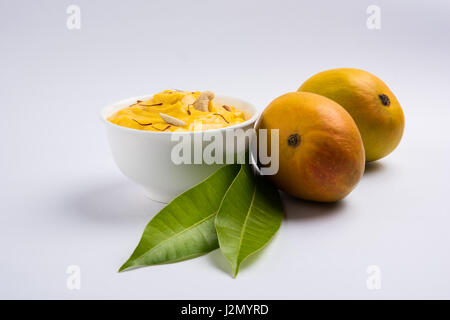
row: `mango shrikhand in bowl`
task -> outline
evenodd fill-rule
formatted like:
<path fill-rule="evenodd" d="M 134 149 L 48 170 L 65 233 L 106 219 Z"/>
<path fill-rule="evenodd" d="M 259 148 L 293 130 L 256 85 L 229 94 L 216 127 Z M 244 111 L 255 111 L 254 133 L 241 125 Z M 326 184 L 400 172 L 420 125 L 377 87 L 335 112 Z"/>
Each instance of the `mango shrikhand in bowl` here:
<path fill-rule="evenodd" d="M 204 161 L 204 151 L 208 149 L 211 143 L 220 142 L 215 145 L 222 150 L 216 150 L 226 159 L 228 155 L 244 154 L 248 149 L 248 144 L 238 144 L 234 135 L 253 128 L 258 115 L 257 109 L 250 103 L 232 96 L 216 95 L 209 91 L 190 91 L 166 90 L 156 94 L 134 97 L 119 101 L 104 107 L 101 112 L 101 118 L 104 124 L 113 158 L 121 172 L 131 180 L 142 187 L 149 198 L 166 203 L 189 188 L 199 183 L 226 163 L 221 163 Z M 203 157 L 199 163 L 196 156 L 198 149 L 202 152 Z M 181 155 L 190 160 L 188 163 L 179 161 Z M 180 143 L 183 147 L 181 153 L 179 149 Z M 229 132 L 233 135 L 229 141 Z M 208 138 L 208 134 L 214 136 Z"/>
<path fill-rule="evenodd" d="M 203 131 L 223 128 L 245 122 L 246 118 L 243 111 L 237 110 L 234 106 L 220 103 L 214 100 L 215 94 L 210 91 L 206 91 L 202 92 L 198 91 L 165 90 L 152 96 L 149 100 L 137 100 L 131 105 L 118 111 L 108 118 L 109 121 L 120 126 L 141 130 L 150 131 L 179 132 L 184 132 Z"/>

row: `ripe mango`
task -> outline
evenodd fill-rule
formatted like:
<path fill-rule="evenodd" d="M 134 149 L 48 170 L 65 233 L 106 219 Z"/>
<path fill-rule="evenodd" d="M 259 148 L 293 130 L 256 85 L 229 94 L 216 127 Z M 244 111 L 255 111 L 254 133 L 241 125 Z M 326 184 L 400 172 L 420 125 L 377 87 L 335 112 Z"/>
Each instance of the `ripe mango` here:
<path fill-rule="evenodd" d="M 351 116 L 339 104 L 325 97 L 311 93 L 303 92 L 292 92 L 281 96 L 272 101 L 262 113 L 256 129 L 279 129 L 279 169 L 277 174 L 268 177 L 278 188 L 296 197 L 308 200 L 323 202 L 332 202 L 342 199 L 352 191 L 363 175 L 365 164 L 365 159 L 363 143 L 357 127 Z M 268 134 L 268 145 L 272 145 Z"/>
<path fill-rule="evenodd" d="M 396 97 L 384 82 L 371 73 L 363 70 L 348 68 L 340 68 L 321 72 L 313 76 L 304 82 L 297 91 L 315 93 L 326 97 L 335 101 L 348 111 L 356 123 L 358 127 L 363 140 L 366 156 L 366 161 L 374 161 L 383 158 L 392 152 L 399 144 L 403 134 L 404 128 L 404 116 L 403 111 Z"/>

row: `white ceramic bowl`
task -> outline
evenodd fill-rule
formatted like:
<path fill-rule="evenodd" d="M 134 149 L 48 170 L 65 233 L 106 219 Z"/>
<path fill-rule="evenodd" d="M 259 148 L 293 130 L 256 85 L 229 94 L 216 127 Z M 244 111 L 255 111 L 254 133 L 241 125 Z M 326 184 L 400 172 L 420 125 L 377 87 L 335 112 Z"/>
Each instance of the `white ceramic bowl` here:
<path fill-rule="evenodd" d="M 139 100 L 149 100 L 153 95 L 146 95 L 127 99 L 117 102 L 103 108 L 101 112 L 101 117 L 106 127 L 107 135 L 114 160 L 122 173 L 130 179 L 143 187 L 148 197 L 154 200 L 166 203 L 189 188 L 199 183 L 223 165 L 219 164 L 183 164 L 177 165 L 172 162 L 171 157 L 172 148 L 180 142 L 171 141 L 172 132 L 165 132 L 145 131 L 123 127 L 112 123 L 107 120 L 109 116 Z M 225 130 L 248 129 L 252 128 L 258 116 L 257 109 L 248 102 L 232 97 L 216 95 L 214 100 L 221 104 L 232 105 L 246 114 L 246 121 L 237 125 L 219 129 L 209 130 L 204 132 L 216 131 L 225 136 Z M 193 144 L 194 135 L 202 134 L 201 132 L 177 132 L 176 135 L 190 135 Z M 202 142 L 204 148 L 210 142 Z M 235 150 L 235 152 L 244 152 L 247 150 Z M 247 143 L 245 149 L 249 148 Z"/>

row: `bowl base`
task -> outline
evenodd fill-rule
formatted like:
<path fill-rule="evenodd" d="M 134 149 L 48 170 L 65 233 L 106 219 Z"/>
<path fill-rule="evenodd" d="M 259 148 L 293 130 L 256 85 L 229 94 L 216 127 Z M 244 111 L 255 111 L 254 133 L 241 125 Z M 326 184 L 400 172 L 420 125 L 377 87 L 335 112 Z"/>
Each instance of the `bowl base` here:
<path fill-rule="evenodd" d="M 153 201 L 160 202 L 158 203 L 168 204 L 174 197 L 172 198 L 165 196 L 160 195 L 144 189 L 144 193 L 147 198 Z"/>

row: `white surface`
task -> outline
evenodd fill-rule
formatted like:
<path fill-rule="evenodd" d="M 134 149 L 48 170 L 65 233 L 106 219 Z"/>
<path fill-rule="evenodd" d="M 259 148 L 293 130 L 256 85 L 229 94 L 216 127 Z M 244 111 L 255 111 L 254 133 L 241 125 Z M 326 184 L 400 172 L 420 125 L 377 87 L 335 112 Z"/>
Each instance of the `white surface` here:
<path fill-rule="evenodd" d="M 178 195 L 205 179 L 222 166 L 221 164 L 208 165 L 208 163 L 193 165 L 193 162 L 189 164 L 174 164 L 172 157 L 172 149 L 185 140 L 172 140 L 173 133 L 137 130 L 116 125 L 106 120 L 112 115 L 119 110 L 133 104 L 138 100 L 144 101 L 150 99 L 152 95 L 125 99 L 102 108 L 101 117 L 104 123 L 113 159 L 122 173 L 143 188 L 150 199 L 161 202 L 168 203 Z M 239 124 L 220 129 L 208 130 L 208 134 L 214 134 L 208 138 L 215 141 L 216 137 L 221 137 L 223 142 L 222 152 L 226 159 L 228 151 L 234 156 L 234 149 L 239 154 L 245 154 L 248 147 L 245 143 L 237 144 L 237 138 L 226 141 L 226 131 L 233 133 L 235 129 L 246 130 L 253 128 L 258 115 L 258 110 L 251 104 L 235 97 L 216 95 L 215 102 L 219 104 L 228 104 L 244 112 L 247 120 Z M 199 141 L 202 145 L 202 150 L 211 143 L 209 139 L 202 142 L 204 136 L 202 132 L 183 132 L 177 134 L 179 138 L 185 136 L 191 149 L 190 155 L 194 155 L 195 145 Z"/>
<path fill-rule="evenodd" d="M 0 298 L 369 298 L 450 298 L 450 207 L 449 203 L 450 111 L 448 104 L 450 11 L 448 1 L 376 1 L 382 10 L 382 30 L 367 30 L 366 25 L 368 1 L 304 1 L 198 1 L 194 2 L 146 1 L 75 1 L 82 9 L 82 27 L 80 31 L 68 31 L 65 23 L 68 1 L 2 1 L 0 5 L 0 36 L 2 40 L 0 86 L 2 101 L 0 123 L 1 176 L 0 183 Z M 364 68 L 384 79 L 396 94 L 404 109 L 407 123 L 403 141 L 393 154 L 371 166 L 358 187 L 347 199 L 335 205 L 311 204 L 283 196 L 287 216 L 277 238 L 250 265 L 244 266 L 235 281 L 230 277 L 228 266 L 218 251 L 195 260 L 169 265 L 144 268 L 121 274 L 115 272 L 133 250 L 147 222 L 163 206 L 145 198 L 139 188 L 122 176 L 112 161 L 102 123 L 98 119 L 99 107 L 122 98 L 169 88 L 188 88 L 208 89 L 243 98 L 262 108 L 280 94 L 294 90 L 309 76 L 324 69 L 343 66 Z M 382 289 L 370 291 L 366 287 L 366 267 L 377 264 L 382 270 Z M 66 268 L 70 265 L 81 266 L 81 290 L 66 289 Z"/>

